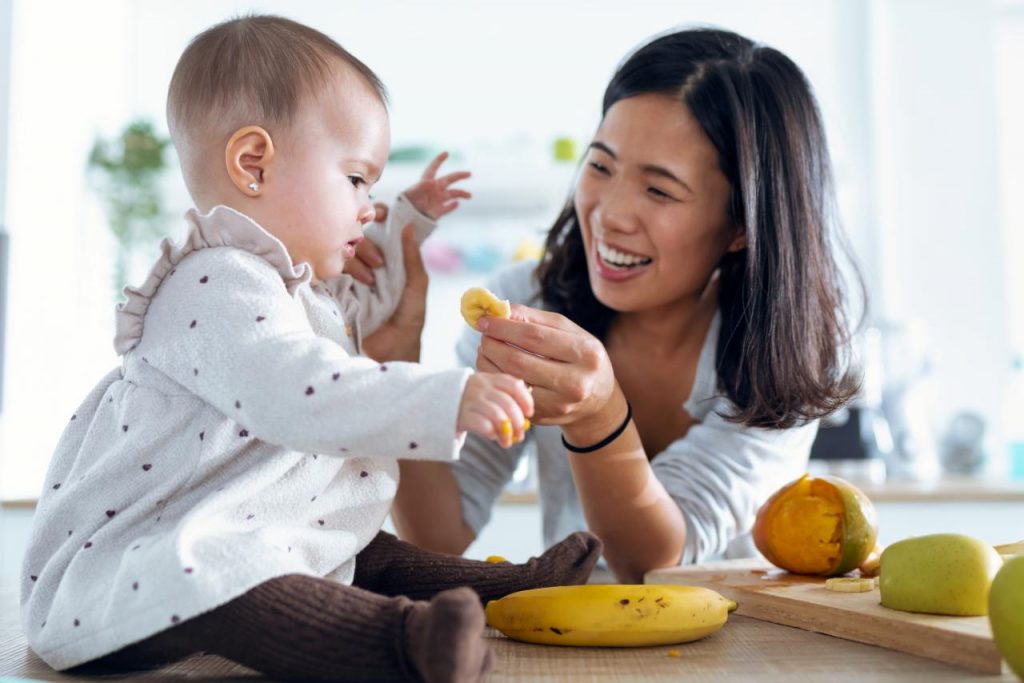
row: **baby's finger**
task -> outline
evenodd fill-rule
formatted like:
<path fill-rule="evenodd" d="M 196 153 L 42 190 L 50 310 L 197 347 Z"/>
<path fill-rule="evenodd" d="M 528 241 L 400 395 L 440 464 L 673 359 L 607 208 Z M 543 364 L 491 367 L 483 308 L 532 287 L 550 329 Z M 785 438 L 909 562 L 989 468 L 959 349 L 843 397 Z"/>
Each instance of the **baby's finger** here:
<path fill-rule="evenodd" d="M 486 430 L 478 433 L 499 443 L 502 447 L 507 448 L 514 444 L 515 432 L 505 409 L 497 402 L 493 400 L 488 400 L 478 406 L 474 412 L 482 416 L 488 423 Z"/>
<path fill-rule="evenodd" d="M 448 157 L 449 155 L 448 151 L 443 151 L 434 158 L 423 172 L 422 177 L 423 180 L 432 180 L 436 174 L 439 168 Z"/>
<path fill-rule="evenodd" d="M 452 198 L 471 199 L 473 195 L 469 192 L 464 190 L 458 189 L 448 190 L 445 194 L 446 198 Z"/>
<path fill-rule="evenodd" d="M 510 399 L 514 401 L 521 412 L 526 417 L 532 416 L 534 409 L 534 402 L 532 393 L 525 381 L 514 376 L 506 374 L 502 374 L 497 381 L 498 386 Z"/>
<path fill-rule="evenodd" d="M 467 171 L 458 171 L 438 178 L 436 182 L 439 183 L 442 188 L 446 188 L 454 183 L 471 177 L 471 172 Z"/>
<path fill-rule="evenodd" d="M 488 439 L 497 440 L 498 435 L 493 420 L 478 412 L 474 411 L 467 415 L 462 427 L 466 430 L 480 435 Z"/>
<path fill-rule="evenodd" d="M 457 209 L 459 205 L 459 201 L 457 200 L 446 201 L 442 206 L 441 211 L 441 216 L 447 215 Z"/>
<path fill-rule="evenodd" d="M 512 443 L 517 443 L 523 440 L 524 436 L 526 419 L 520 406 L 510 394 L 500 393 L 494 399 L 500 409 L 505 415 L 499 426 L 499 433 L 503 436 L 508 436 Z"/>

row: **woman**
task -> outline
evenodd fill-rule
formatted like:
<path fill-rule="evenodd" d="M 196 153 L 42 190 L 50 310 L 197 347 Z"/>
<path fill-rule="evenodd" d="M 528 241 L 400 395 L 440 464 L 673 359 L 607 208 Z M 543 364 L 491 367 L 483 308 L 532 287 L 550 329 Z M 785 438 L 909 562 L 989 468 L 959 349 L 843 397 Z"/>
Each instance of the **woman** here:
<path fill-rule="evenodd" d="M 457 464 L 405 463 L 392 517 L 402 537 L 427 548 L 461 554 L 488 520 L 490 511 L 529 442 L 536 446 L 545 543 L 585 527 L 604 540 L 607 565 L 621 581 L 638 582 L 649 569 L 752 553 L 748 533 L 759 505 L 777 488 L 803 472 L 819 419 L 843 405 L 857 389 L 847 370 L 848 335 L 840 276 L 832 251 L 832 194 L 829 160 L 820 115 L 806 78 L 782 53 L 723 30 L 684 30 L 657 38 L 630 56 L 612 78 L 604 97 L 602 122 L 589 148 L 572 198 L 551 229 L 541 263 L 516 266 L 498 276 L 491 289 L 514 303 L 512 320 L 483 319 L 483 335 L 467 333 L 457 347 L 461 361 L 478 369 L 515 374 L 533 387 L 536 426 L 523 443 L 507 451 L 470 436 Z"/>

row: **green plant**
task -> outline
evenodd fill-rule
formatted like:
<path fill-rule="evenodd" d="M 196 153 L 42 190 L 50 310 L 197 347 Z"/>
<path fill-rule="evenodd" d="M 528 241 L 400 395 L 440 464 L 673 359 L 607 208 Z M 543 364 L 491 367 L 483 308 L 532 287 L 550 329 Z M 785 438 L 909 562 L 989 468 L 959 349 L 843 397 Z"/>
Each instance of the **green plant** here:
<path fill-rule="evenodd" d="M 160 177 L 167 165 L 165 153 L 170 141 L 156 133 L 152 124 L 142 118 L 129 123 L 118 137 L 112 139 L 96 138 L 89 156 L 88 165 L 96 188 L 104 201 L 110 229 L 118 243 L 113 275 L 115 292 L 119 293 L 126 283 L 129 259 L 136 248 L 150 246 L 161 237 L 165 218 L 159 186 Z"/>

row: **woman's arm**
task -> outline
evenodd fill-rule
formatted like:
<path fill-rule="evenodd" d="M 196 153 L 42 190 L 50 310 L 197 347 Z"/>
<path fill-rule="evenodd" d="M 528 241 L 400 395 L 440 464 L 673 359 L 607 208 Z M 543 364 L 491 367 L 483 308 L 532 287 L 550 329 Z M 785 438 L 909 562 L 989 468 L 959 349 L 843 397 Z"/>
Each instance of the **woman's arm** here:
<path fill-rule="evenodd" d="M 642 583 L 646 571 L 679 564 L 686 538 L 686 523 L 681 511 L 654 474 L 635 425 L 631 420 L 624 433 L 605 447 L 589 453 L 567 453 L 588 528 L 605 542 L 605 560 L 618 579 L 625 583 Z M 626 400 L 616 386 L 616 392 L 608 403 L 607 419 L 587 425 L 564 425 L 563 433 L 569 444 L 587 446 L 599 442 L 620 426 L 627 412 Z M 604 428 L 594 429 L 600 423 Z"/>
<path fill-rule="evenodd" d="M 439 467 L 429 467 L 430 463 L 400 461 L 401 480 L 393 507 L 392 517 L 400 537 L 424 548 L 455 554 L 462 554 L 489 520 L 494 506 L 506 484 L 510 481 L 532 437 L 528 434 L 525 442 L 506 448 L 472 433 L 467 435 L 458 460 Z M 472 367 L 481 335 L 467 327 L 458 342 L 456 350 L 459 366 Z M 504 291 L 500 284 L 491 283 L 494 291 Z"/>
<path fill-rule="evenodd" d="M 586 447 L 602 440 L 622 424 L 627 412 L 626 400 L 616 381 L 607 354 L 599 341 L 562 316 L 515 305 L 512 320 L 484 319 L 487 329 L 478 354 L 477 369 L 501 371 L 521 378 L 534 387 L 535 423 L 561 425 L 567 442 Z M 588 527 L 605 542 L 604 555 L 614 574 L 623 582 L 640 582 L 648 570 L 679 564 L 686 538 L 686 521 L 679 506 L 674 502 L 652 470 L 635 425 L 629 424 L 623 434 L 606 446 L 590 453 L 569 453 L 569 461 Z"/>
<path fill-rule="evenodd" d="M 404 460 L 399 462 L 401 479 L 392 509 L 392 519 L 400 537 L 424 549 L 456 555 L 461 555 L 475 539 L 475 533 L 463 519 L 459 487 L 449 465 L 444 463 Z"/>

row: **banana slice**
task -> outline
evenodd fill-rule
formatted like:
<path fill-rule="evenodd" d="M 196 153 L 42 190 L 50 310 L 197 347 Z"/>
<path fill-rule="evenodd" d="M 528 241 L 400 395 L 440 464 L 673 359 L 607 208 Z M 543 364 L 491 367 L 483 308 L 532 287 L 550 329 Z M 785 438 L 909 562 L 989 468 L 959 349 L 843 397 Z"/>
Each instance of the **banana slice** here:
<path fill-rule="evenodd" d="M 513 432 L 512 426 L 510 420 L 506 419 L 501 422 L 500 427 L 500 433 L 505 436 L 511 436 Z M 528 419 L 524 419 L 523 428 L 524 433 L 532 427 L 530 420 Z"/>
<path fill-rule="evenodd" d="M 838 577 L 825 580 L 825 589 L 837 592 L 852 593 L 868 592 L 875 589 L 876 583 L 875 578 L 864 578 Z"/>
<path fill-rule="evenodd" d="M 498 555 L 492 555 L 487 557 L 485 561 L 488 563 L 504 563 L 508 562 L 507 559 L 502 556 Z"/>
<path fill-rule="evenodd" d="M 1024 554 L 1024 540 L 1013 543 L 1003 544 L 994 546 L 995 550 L 1006 560 L 1017 555 Z"/>
<path fill-rule="evenodd" d="M 480 318 L 486 316 L 509 318 L 511 314 L 510 302 L 506 300 L 500 300 L 491 292 L 487 289 L 482 287 L 474 287 L 467 290 L 462 296 L 460 306 L 460 312 L 468 324 L 474 329 L 478 329 L 477 324 Z"/>

